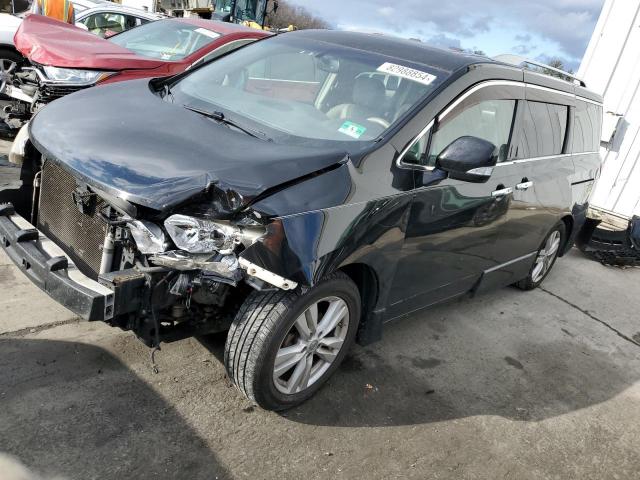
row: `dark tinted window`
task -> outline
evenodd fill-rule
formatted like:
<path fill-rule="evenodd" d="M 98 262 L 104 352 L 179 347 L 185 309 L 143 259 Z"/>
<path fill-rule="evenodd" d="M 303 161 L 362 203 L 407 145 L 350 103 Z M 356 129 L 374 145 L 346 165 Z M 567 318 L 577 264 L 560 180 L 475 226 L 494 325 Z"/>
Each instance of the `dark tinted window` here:
<path fill-rule="evenodd" d="M 569 108 L 568 106 L 538 102 L 520 101 L 518 108 L 519 112 L 518 116 L 516 141 L 512 150 L 512 157 L 518 159 L 541 157 L 561 154 L 564 150 Z"/>
<path fill-rule="evenodd" d="M 573 126 L 573 153 L 594 152 L 599 150 L 601 132 L 602 110 L 598 105 L 578 101 L 575 110 Z"/>

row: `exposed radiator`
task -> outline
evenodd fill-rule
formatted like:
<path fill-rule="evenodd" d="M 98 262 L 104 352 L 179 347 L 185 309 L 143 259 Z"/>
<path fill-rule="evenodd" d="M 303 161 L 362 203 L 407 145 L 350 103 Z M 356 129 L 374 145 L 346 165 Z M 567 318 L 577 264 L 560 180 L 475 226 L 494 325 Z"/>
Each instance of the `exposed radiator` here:
<path fill-rule="evenodd" d="M 107 229 L 106 224 L 100 216 L 100 210 L 106 203 L 99 197 L 95 196 L 87 201 L 88 206 L 83 214 L 79 209 L 74 198 L 74 192 L 77 187 L 74 177 L 61 167 L 49 161 L 45 161 L 42 172 L 38 218 L 38 229 L 53 241 L 69 255 L 80 270 L 86 275 L 96 279 L 100 268 L 102 253 L 102 247 Z"/>

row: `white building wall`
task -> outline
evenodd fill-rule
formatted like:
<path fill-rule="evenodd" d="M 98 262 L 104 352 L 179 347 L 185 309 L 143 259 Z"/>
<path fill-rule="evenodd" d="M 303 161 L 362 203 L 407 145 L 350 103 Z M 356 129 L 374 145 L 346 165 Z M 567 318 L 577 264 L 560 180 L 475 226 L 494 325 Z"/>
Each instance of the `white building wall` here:
<path fill-rule="evenodd" d="M 605 4 L 577 76 L 586 82 L 588 88 L 604 96 L 604 109 L 603 140 L 608 141 L 612 139 L 609 149 L 602 149 L 603 161 L 602 173 L 591 199 L 592 205 L 628 217 L 640 214 L 640 0 L 606 0 Z"/>

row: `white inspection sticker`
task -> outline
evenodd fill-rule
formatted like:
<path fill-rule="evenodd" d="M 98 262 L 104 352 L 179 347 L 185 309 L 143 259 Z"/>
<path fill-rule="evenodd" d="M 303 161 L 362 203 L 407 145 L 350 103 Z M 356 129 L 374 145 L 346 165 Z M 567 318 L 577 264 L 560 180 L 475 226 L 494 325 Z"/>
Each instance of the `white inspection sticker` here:
<path fill-rule="evenodd" d="M 213 31 L 203 28 L 196 28 L 194 31 L 198 33 L 214 39 L 220 37 L 220 34 L 217 33 Z"/>
<path fill-rule="evenodd" d="M 391 63 L 385 63 L 376 70 L 379 72 L 390 74 L 411 80 L 425 85 L 429 85 L 438 78 L 431 74 L 404 66 Z"/>

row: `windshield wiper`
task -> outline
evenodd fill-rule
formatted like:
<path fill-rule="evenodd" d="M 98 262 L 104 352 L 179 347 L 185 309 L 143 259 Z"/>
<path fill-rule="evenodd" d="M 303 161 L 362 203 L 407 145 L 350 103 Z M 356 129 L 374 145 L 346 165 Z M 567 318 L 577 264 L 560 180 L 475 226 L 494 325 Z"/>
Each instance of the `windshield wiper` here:
<path fill-rule="evenodd" d="M 186 109 L 202 115 L 229 126 L 237 129 L 253 137 L 269 141 L 273 141 L 265 133 L 242 126 L 230 119 L 226 117 L 224 113 L 219 111 L 214 111 L 212 112 L 187 105 L 183 105 Z"/>

